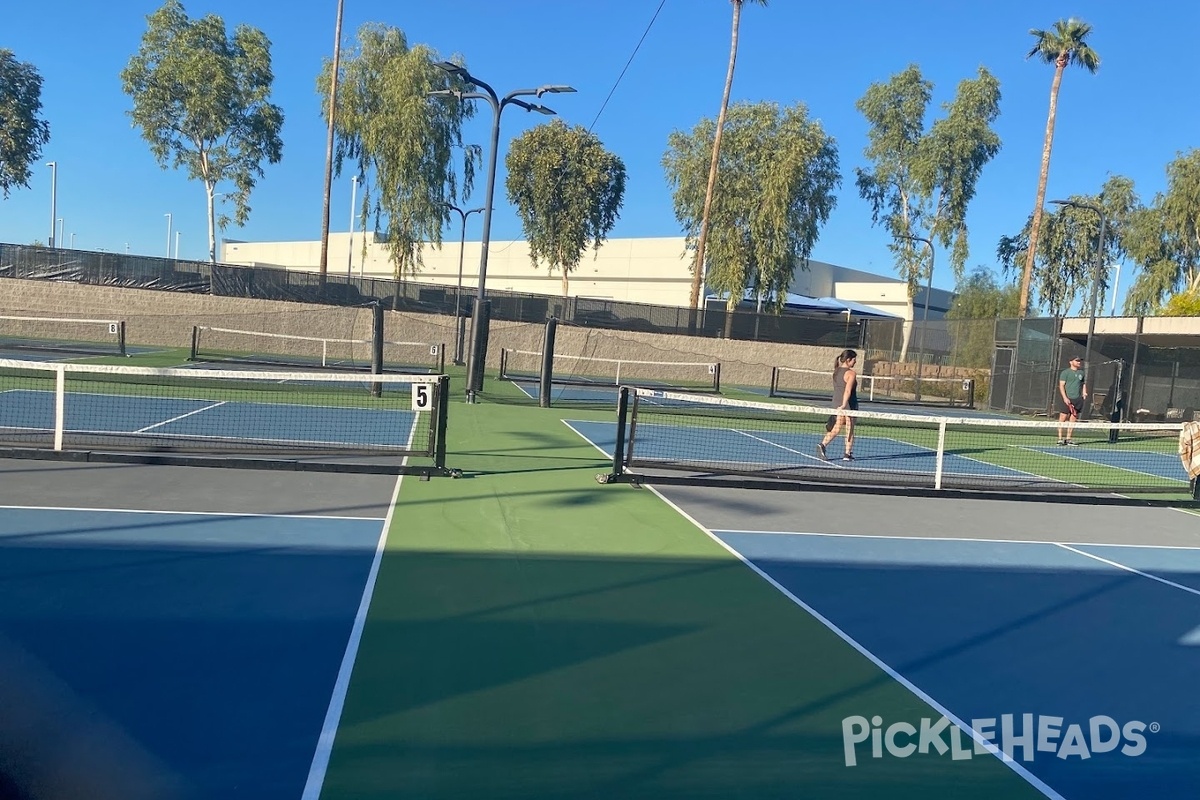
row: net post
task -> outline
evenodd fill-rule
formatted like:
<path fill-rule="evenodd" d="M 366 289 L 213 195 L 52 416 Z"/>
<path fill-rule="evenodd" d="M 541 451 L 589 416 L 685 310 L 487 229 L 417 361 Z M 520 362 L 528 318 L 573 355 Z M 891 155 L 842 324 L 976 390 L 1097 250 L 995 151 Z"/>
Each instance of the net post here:
<path fill-rule="evenodd" d="M 191 348 L 189 357 L 189 361 L 198 361 L 199 334 L 200 326 L 192 326 Z"/>
<path fill-rule="evenodd" d="M 445 374 L 445 362 L 446 364 L 445 355 L 446 347 L 445 343 L 439 343 L 436 345 L 437 349 L 437 370 L 438 374 Z"/>
<path fill-rule="evenodd" d="M 502 348 L 500 352 L 499 361 L 498 379 L 502 380 L 506 379 L 507 373 L 507 363 L 509 348 Z"/>
<path fill-rule="evenodd" d="M 542 354 L 542 363 L 540 368 L 539 385 L 539 407 L 546 408 L 551 407 L 551 392 L 553 377 L 553 359 L 555 348 L 557 322 L 556 318 L 551 317 L 547 322 L 544 334 Z"/>
<path fill-rule="evenodd" d="M 54 450 L 62 452 L 64 443 L 65 415 L 65 378 L 66 370 L 64 365 L 60 364 L 55 367 L 55 402 L 54 425 Z"/>
<path fill-rule="evenodd" d="M 613 453 L 612 474 L 613 479 L 618 478 L 624 473 L 624 454 L 629 405 L 629 388 L 623 385 L 619 391 L 618 399 L 616 436 Z"/>
<path fill-rule="evenodd" d="M 486 362 L 486 354 L 490 313 L 490 301 L 475 302 L 472 326 L 471 345 L 468 360 L 468 371 L 467 392 L 468 402 L 475 402 L 475 394 L 483 392 L 483 372 Z"/>
<path fill-rule="evenodd" d="M 968 378 L 966 381 L 967 386 L 966 399 L 967 402 L 966 407 L 969 409 L 976 409 L 976 400 L 975 396 L 976 388 L 976 382 L 974 378 Z"/>
<path fill-rule="evenodd" d="M 384 316 L 384 311 L 382 303 L 377 302 L 372 305 L 372 347 L 371 374 L 382 374 L 383 370 Z M 376 397 L 382 396 L 382 384 L 378 382 L 371 382 L 371 396 Z"/>
<path fill-rule="evenodd" d="M 720 382 L 721 370 L 721 363 L 717 361 L 714 365 L 714 391 L 719 393 L 721 384 Z"/>
<path fill-rule="evenodd" d="M 117 330 L 119 354 L 122 356 L 127 356 L 126 339 L 126 324 L 125 320 L 119 320 L 117 323 Z"/>
<path fill-rule="evenodd" d="M 1120 422 L 1124 405 L 1123 382 L 1124 363 L 1123 359 L 1116 359 L 1115 364 L 1115 374 L 1113 388 L 1111 393 L 1112 401 L 1109 417 L 1109 421 L 1114 424 L 1108 429 L 1108 443 L 1116 443 L 1119 439 L 1119 429 L 1115 424 Z"/>
<path fill-rule="evenodd" d="M 777 397 L 779 367 L 773 366 L 771 369 L 771 376 L 768 397 Z"/>
<path fill-rule="evenodd" d="M 938 427 L 938 442 L 936 454 L 936 461 L 934 487 L 937 491 L 942 488 L 942 482 L 944 466 L 946 432 L 947 424 L 946 419 L 940 419 Z"/>
<path fill-rule="evenodd" d="M 436 429 L 436 439 L 434 449 L 434 467 L 441 472 L 445 472 L 446 452 L 446 438 L 448 422 L 449 390 L 449 375 L 441 374 L 438 379 L 437 390 Z"/>

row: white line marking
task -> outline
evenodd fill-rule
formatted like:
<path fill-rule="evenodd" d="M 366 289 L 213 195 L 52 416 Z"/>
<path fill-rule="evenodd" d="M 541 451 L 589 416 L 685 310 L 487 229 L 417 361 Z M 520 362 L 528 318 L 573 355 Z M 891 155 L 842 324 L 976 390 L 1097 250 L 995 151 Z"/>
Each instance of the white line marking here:
<path fill-rule="evenodd" d="M 1017 447 L 1037 452 L 1054 457 L 1064 458 L 1077 463 L 1082 463 L 1154 478 L 1160 480 L 1167 480 L 1175 482 L 1188 483 L 1188 478 L 1177 478 L 1163 475 L 1083 457 L 1083 452 L 1077 455 L 1073 452 L 1062 452 L 1045 447 L 1037 447 L 1022 445 Z M 1133 451 L 1127 450 L 1117 452 L 1137 452 L 1169 459 L 1173 464 L 1177 460 L 1169 455 L 1150 451 Z"/>
<path fill-rule="evenodd" d="M 0 505 L 0 510 L 68 511 L 73 512 L 102 513 L 110 512 L 140 514 L 166 514 L 196 516 L 235 517 L 253 517 L 295 519 L 362 520 L 371 521 L 379 521 L 386 518 L 330 515 L 285 514 L 197 511 L 134 509 L 107 507 L 103 508 L 52 506 Z"/>
<path fill-rule="evenodd" d="M 586 443 L 590 445 L 602 454 L 610 463 L 614 456 L 613 454 L 607 452 L 602 448 L 573 426 L 572 423 L 564 419 L 559 420 L 577 435 L 581 437 Z"/>
<path fill-rule="evenodd" d="M 132 432 L 134 433 L 143 433 L 151 430 L 191 416 L 224 405 L 226 401 L 219 401 L 208 406 L 200 408 L 142 428 Z"/>
<path fill-rule="evenodd" d="M 813 460 L 837 468 L 844 468 L 839 464 L 835 464 L 828 460 L 819 458 L 809 454 L 763 438 L 741 430 L 730 428 L 732 432 L 745 436 L 752 439 Z"/>
<path fill-rule="evenodd" d="M 1198 550 L 1200 546 L 1139 544 L 1135 543 L 1075 542 L 1063 542 L 1043 540 L 1025 540 L 977 537 L 943 537 L 877 534 L 811 532 L 764 530 L 736 529 L 715 529 L 721 533 L 767 535 L 884 539 L 894 539 L 912 541 L 942 541 L 1011 544 L 1064 545 L 1104 547 L 1116 547 L 1177 550 Z"/>
<path fill-rule="evenodd" d="M 398 498 L 404 475 L 397 477 L 387 516 L 384 522 L 376 550 L 335 683 L 302 796 L 302 800 L 319 800 L 330 759 L 363 631 Z"/>
<path fill-rule="evenodd" d="M 1092 559 L 1121 570 L 1126 571 L 1173 588 L 1177 589 L 1196 596 L 1200 596 L 1200 590 L 1154 575 L 1103 557 L 1088 553 L 1066 544 L 1058 543 L 1059 547 L 1087 558 Z"/>
<path fill-rule="evenodd" d="M 659 498 L 793 602 L 804 610 L 893 679 L 949 720 L 1003 763 L 1052 800 L 1067 800 L 1023 766 L 1004 755 L 994 743 L 984 739 L 967 724 L 906 678 L 900 674 L 832 622 L 787 589 L 740 553 L 728 545 L 652 486 L 646 486 Z"/>

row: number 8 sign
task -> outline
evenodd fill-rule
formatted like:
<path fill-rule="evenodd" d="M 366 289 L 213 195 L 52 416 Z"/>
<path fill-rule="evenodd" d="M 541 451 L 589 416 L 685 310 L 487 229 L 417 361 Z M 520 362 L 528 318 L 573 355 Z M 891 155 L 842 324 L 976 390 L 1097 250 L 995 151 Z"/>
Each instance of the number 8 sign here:
<path fill-rule="evenodd" d="M 428 411 L 432 408 L 434 387 L 430 384 L 420 383 L 416 383 L 412 385 L 412 410 L 420 412 Z"/>

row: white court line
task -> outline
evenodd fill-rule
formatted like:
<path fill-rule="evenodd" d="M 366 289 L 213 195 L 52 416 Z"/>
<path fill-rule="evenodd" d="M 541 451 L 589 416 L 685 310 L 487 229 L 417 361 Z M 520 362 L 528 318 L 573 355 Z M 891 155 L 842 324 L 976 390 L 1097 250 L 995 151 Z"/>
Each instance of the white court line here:
<path fill-rule="evenodd" d="M 1035 788 L 1053 800 L 1067 800 L 1019 763 L 1004 755 L 998 747 L 975 732 L 969 725 L 936 701 L 929 695 L 895 670 L 836 625 L 787 589 L 739 552 L 728 545 L 694 518 L 652 486 L 646 486 L 660 499 L 794 603 L 805 611 L 889 676 L 947 719 Z"/>
<path fill-rule="evenodd" d="M 107 507 L 103 508 L 51 506 L 0 505 L 0 510 L 40 510 L 97 513 L 113 512 L 139 514 L 164 514 L 198 516 L 231 517 L 253 517 L 295 519 L 358 520 L 377 521 L 385 518 L 327 515 L 283 514 L 227 512 L 132 509 Z"/>
<path fill-rule="evenodd" d="M 614 454 L 606 452 L 606 451 L 573 426 L 570 421 L 563 419 L 559 420 L 588 444 L 601 453 L 606 459 L 610 461 L 614 458 Z"/>
<path fill-rule="evenodd" d="M 1058 546 L 1071 552 L 1116 568 L 1185 592 L 1200 597 L 1200 590 L 1154 575 L 1103 557 L 1091 554 L 1066 544 L 1058 543 Z"/>
<path fill-rule="evenodd" d="M 1019 449 L 1030 450 L 1054 457 L 1066 458 L 1071 461 L 1108 468 L 1157 479 L 1188 483 L 1188 478 L 1176 478 L 1148 472 L 1124 466 L 1116 465 L 1083 457 L 1083 452 L 1077 455 L 1073 452 L 1060 452 L 1056 450 L 1052 450 L 1048 447 L 1036 447 L 1025 445 L 1018 445 Z M 1152 451 L 1139 451 L 1169 459 L 1174 463 L 1176 459 L 1170 456 Z M 1121 451 L 1125 452 L 1135 452 L 1133 451 Z"/>
<path fill-rule="evenodd" d="M 143 433 L 151 430 L 191 416 L 224 405 L 226 401 L 219 401 L 208 406 L 200 408 L 142 428 L 132 433 Z"/>
<path fill-rule="evenodd" d="M 844 467 L 840 464 L 835 464 L 832 460 L 818 458 L 802 451 L 791 448 L 738 429 L 730 428 L 732 432 L 745 436 L 756 441 L 758 441 L 794 454 L 809 458 L 820 463 L 829 465 L 840 469 Z"/>
<path fill-rule="evenodd" d="M 319 800 L 344 706 L 366 619 L 376 583 L 381 562 L 404 475 L 399 475 L 394 488 L 388 513 L 385 519 L 357 612 L 355 617 L 318 740 L 301 800 Z"/>
<path fill-rule="evenodd" d="M 1027 539 L 1014 539 L 971 537 L 941 537 L 879 534 L 843 533 L 736 529 L 727 529 L 721 528 L 720 533 L 847 538 L 890 539 L 917 541 L 979 542 L 997 544 L 1029 544 L 1063 546 L 1068 545 L 1084 547 L 1089 546 L 1181 550 L 1198 550 L 1200 546 L 1139 544 L 1133 543 L 1070 542 Z"/>

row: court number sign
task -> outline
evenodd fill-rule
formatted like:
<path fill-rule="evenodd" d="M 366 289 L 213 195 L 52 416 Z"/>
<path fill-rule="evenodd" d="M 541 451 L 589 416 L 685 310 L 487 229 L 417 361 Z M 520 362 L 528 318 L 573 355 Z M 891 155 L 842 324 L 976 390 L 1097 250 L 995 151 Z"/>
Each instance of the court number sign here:
<path fill-rule="evenodd" d="M 431 410 L 433 403 L 434 393 L 435 387 L 431 384 L 417 383 L 412 385 L 412 410 L 422 412 Z"/>
<path fill-rule="evenodd" d="M 109 334 L 116 335 L 119 331 L 119 327 L 118 323 L 109 323 Z"/>

